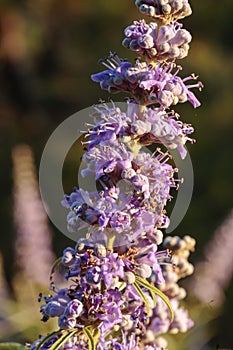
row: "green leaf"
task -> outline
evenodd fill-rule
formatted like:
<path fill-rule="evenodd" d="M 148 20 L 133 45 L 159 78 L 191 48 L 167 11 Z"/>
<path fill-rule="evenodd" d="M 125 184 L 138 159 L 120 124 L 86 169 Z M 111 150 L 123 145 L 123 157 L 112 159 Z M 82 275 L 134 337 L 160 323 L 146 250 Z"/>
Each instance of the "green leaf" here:
<path fill-rule="evenodd" d="M 152 299 L 153 299 L 154 307 L 156 306 L 157 302 L 157 298 L 155 293 L 151 293 Z"/>
<path fill-rule="evenodd" d="M 157 294 L 166 304 L 170 312 L 171 318 L 171 323 L 174 319 L 174 314 L 169 298 L 162 292 L 159 289 L 152 285 L 145 279 L 139 276 L 136 276 L 136 282 L 141 285 L 148 289 L 151 293 L 153 297 L 153 293 L 155 297 Z"/>
<path fill-rule="evenodd" d="M 89 343 L 89 349 L 91 350 L 95 350 L 96 348 L 96 343 L 95 339 L 88 328 L 87 327 L 83 329 L 84 332 L 88 339 Z"/>
<path fill-rule="evenodd" d="M 0 349 L 5 350 L 27 350 L 29 349 L 24 346 L 18 343 L 11 342 L 13 343 L 0 343 Z"/>
<path fill-rule="evenodd" d="M 68 330 L 64 331 L 62 336 L 50 347 L 50 350 L 56 350 L 60 348 L 63 344 L 71 338 L 71 337 L 80 332 L 76 329 L 74 330 Z"/>
<path fill-rule="evenodd" d="M 96 348 L 99 341 L 100 335 L 100 331 L 98 327 L 94 329 L 93 333 L 93 337 L 95 345 Z"/>
<path fill-rule="evenodd" d="M 151 313 L 151 309 L 149 305 L 148 301 L 139 285 L 138 284 L 137 282 L 134 282 L 133 285 L 137 292 L 144 302 L 147 310 L 147 314 L 150 315 Z"/>
<path fill-rule="evenodd" d="M 54 336 L 62 332 L 59 330 L 57 331 L 55 331 L 51 333 L 44 337 L 38 345 L 37 344 L 36 350 L 39 350 L 43 344 Z"/>

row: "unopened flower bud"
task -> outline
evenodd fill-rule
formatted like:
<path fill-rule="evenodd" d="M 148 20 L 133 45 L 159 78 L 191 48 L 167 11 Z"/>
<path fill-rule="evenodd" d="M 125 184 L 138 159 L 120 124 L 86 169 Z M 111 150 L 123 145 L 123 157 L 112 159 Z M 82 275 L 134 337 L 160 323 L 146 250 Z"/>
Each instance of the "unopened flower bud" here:
<path fill-rule="evenodd" d="M 130 45 L 129 43 L 129 48 L 134 51 L 137 51 L 140 47 L 140 46 L 137 40 L 131 40 Z"/>
<path fill-rule="evenodd" d="M 139 37 L 138 44 L 143 48 L 148 49 L 153 47 L 154 43 L 153 38 L 149 35 L 141 35 L 143 36 Z"/>
<path fill-rule="evenodd" d="M 148 329 L 146 332 L 145 337 L 145 341 L 146 343 L 150 343 L 154 342 L 155 338 L 154 332 L 152 330 Z"/>
<path fill-rule="evenodd" d="M 175 105 L 179 102 L 179 98 L 176 96 L 174 96 L 173 103 L 173 105 Z"/>
<path fill-rule="evenodd" d="M 73 299 L 68 303 L 64 312 L 64 315 L 68 317 L 77 317 L 81 314 L 83 309 L 83 305 L 82 302 L 77 299 Z"/>
<path fill-rule="evenodd" d="M 178 334 L 179 333 L 179 329 L 177 328 L 171 328 L 169 331 L 170 334 Z"/>
<path fill-rule="evenodd" d="M 186 248 L 190 250 L 190 251 L 194 251 L 194 250 L 196 243 L 195 239 L 187 235 L 186 234 L 183 238 L 186 244 Z"/>
<path fill-rule="evenodd" d="M 181 0 L 175 0 L 173 1 L 171 7 L 172 5 L 173 10 L 177 12 L 182 9 L 183 5 Z"/>
<path fill-rule="evenodd" d="M 93 284 L 98 284 L 100 281 L 101 276 L 100 274 L 101 270 L 99 266 L 95 266 L 88 268 L 86 272 L 86 279 L 88 283 Z"/>
<path fill-rule="evenodd" d="M 45 315 L 51 317 L 56 317 L 62 315 L 64 311 L 65 307 L 59 302 L 55 300 L 50 302 L 49 302 L 44 309 L 43 311 L 42 309 L 43 315 Z"/>
<path fill-rule="evenodd" d="M 166 15 L 170 14 L 172 9 L 170 5 L 168 4 L 166 4 L 162 6 L 162 11 L 164 15 Z"/>
<path fill-rule="evenodd" d="M 164 349 L 166 349 L 168 344 L 166 339 L 160 336 L 161 337 L 156 337 L 156 344 L 159 348 Z"/>
<path fill-rule="evenodd" d="M 143 278 L 149 278 L 151 276 L 152 270 L 150 266 L 146 264 L 142 264 L 138 267 L 137 271 L 139 275 Z"/>
<path fill-rule="evenodd" d="M 151 48 L 150 50 L 149 48 L 149 53 L 151 57 L 153 57 L 157 55 L 158 51 L 157 52 L 156 48 Z"/>
<path fill-rule="evenodd" d="M 179 102 L 182 103 L 186 102 L 188 99 L 187 94 L 183 93 L 179 95 Z"/>
<path fill-rule="evenodd" d="M 156 12 L 156 10 L 153 6 L 149 6 L 144 4 L 142 4 L 139 9 L 140 9 L 141 12 L 148 15 L 152 17 L 155 16 Z"/>
<path fill-rule="evenodd" d="M 192 14 L 192 10 L 189 4 L 190 3 L 187 3 L 183 5 L 183 17 L 190 16 Z"/>
<path fill-rule="evenodd" d="M 162 106 L 167 107 L 173 103 L 174 97 L 173 93 L 170 91 L 166 91 L 166 90 L 164 91 L 160 91 L 158 94 L 158 98 Z"/>
<path fill-rule="evenodd" d="M 179 56 L 180 51 L 178 47 L 176 46 L 174 46 L 169 49 L 169 53 L 172 58 L 175 58 Z"/>
<path fill-rule="evenodd" d="M 79 253 L 84 252 L 85 248 L 85 238 L 81 238 L 77 243 L 75 248 Z"/>
<path fill-rule="evenodd" d="M 186 297 L 187 293 L 185 289 L 181 287 L 179 290 L 179 294 L 178 294 L 177 298 L 180 300 L 184 299 Z"/>
<path fill-rule="evenodd" d="M 124 281 L 128 284 L 133 284 L 135 281 L 135 277 L 134 273 L 130 271 L 126 271 L 124 274 L 124 278 L 123 276 Z"/>
<path fill-rule="evenodd" d="M 65 249 L 63 253 L 62 260 L 63 265 L 68 266 L 69 266 L 73 265 L 75 261 L 75 257 L 76 251 L 73 249 L 69 247 Z"/>
<path fill-rule="evenodd" d="M 170 46 L 168 42 L 165 42 L 159 45 L 159 50 L 160 54 L 162 54 L 168 52 L 170 50 Z"/>
<path fill-rule="evenodd" d="M 163 42 L 171 40 L 173 38 L 174 34 L 171 28 L 172 27 L 166 26 L 162 26 L 161 28 L 160 26 L 158 37 L 157 39 L 158 43 L 161 42 Z"/>
<path fill-rule="evenodd" d="M 164 5 L 168 4 L 169 0 L 159 0 L 159 4 L 160 6 L 164 6 Z"/>
<path fill-rule="evenodd" d="M 95 252 L 97 256 L 97 257 L 101 258 L 99 257 L 105 257 L 107 253 L 106 247 L 104 245 L 97 243 L 95 246 Z"/>
<path fill-rule="evenodd" d="M 160 230 L 156 229 L 153 234 L 155 241 L 156 244 L 159 245 L 162 243 L 163 239 L 163 232 Z"/>
<path fill-rule="evenodd" d="M 122 44 L 125 48 L 129 48 L 130 47 L 131 39 L 129 38 L 124 38 L 122 42 Z"/>

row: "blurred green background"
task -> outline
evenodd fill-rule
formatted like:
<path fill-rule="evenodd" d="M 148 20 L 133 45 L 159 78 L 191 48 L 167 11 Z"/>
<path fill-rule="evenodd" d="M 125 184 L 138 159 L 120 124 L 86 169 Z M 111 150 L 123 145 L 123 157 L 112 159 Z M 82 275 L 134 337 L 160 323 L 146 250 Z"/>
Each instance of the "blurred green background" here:
<path fill-rule="evenodd" d="M 100 98 L 109 100 L 108 94 L 100 90 L 99 86 L 91 81 L 89 75 L 103 69 L 98 63 L 98 58 L 103 58 L 111 51 L 116 51 L 120 57 L 127 57 L 133 60 L 134 55 L 121 46 L 124 28 L 134 20 L 142 18 L 132 0 L 111 1 L 107 0 L 64 1 L 58 0 L 1 0 L 0 25 L 0 160 L 1 164 L 0 181 L 0 192 L 2 276 L 7 295 L 2 296 L 1 304 L 8 300 L 8 312 L 19 308 L 19 298 L 23 304 L 35 302 L 39 289 L 34 286 L 31 292 L 20 286 L 20 272 L 15 255 L 15 243 L 17 236 L 13 216 L 13 198 L 12 149 L 21 142 L 30 146 L 35 157 L 37 169 L 44 146 L 51 133 L 62 121 L 75 112 L 98 102 Z M 189 234 L 197 238 L 197 249 L 192 258 L 193 263 L 203 260 L 204 248 L 213 237 L 213 233 L 231 211 L 233 194 L 232 188 L 233 170 L 232 160 L 233 100 L 233 27 L 232 22 L 233 4 L 232 0 L 223 0 L 217 3 L 212 0 L 193 0 L 191 4 L 193 9 L 193 15 L 183 21 L 184 26 L 192 33 L 193 37 L 189 57 L 181 61 L 184 75 L 194 72 L 199 75 L 205 87 L 202 93 L 196 93 L 203 105 L 195 111 L 188 103 L 175 108 L 181 115 L 181 119 L 192 123 L 195 127 L 196 145 L 188 146 L 192 160 L 195 174 L 195 184 L 192 201 L 186 216 L 174 233 L 180 235 Z M 218 331 L 208 339 L 202 349 L 216 349 L 218 344 L 223 347 L 233 346 L 232 324 L 233 320 L 233 285 L 229 283 L 226 291 L 226 300 L 214 326 Z M 17 326 L 3 336 L 3 340 L 30 340 L 38 335 L 39 323 L 34 326 L 20 328 L 20 323 L 24 323 L 26 316 L 22 313 Z M 80 155 L 73 152 L 64 171 L 64 184 L 66 191 L 70 191 L 76 180 L 76 168 Z M 64 247 L 74 243 L 50 226 L 53 231 L 53 249 L 56 255 L 60 255 Z M 223 249 L 228 244 L 227 240 L 220 242 Z M 112 100 L 121 101 L 121 96 L 115 95 Z M 40 320 L 39 312 L 31 317 Z M 6 318 L 7 312 L 4 308 L 2 318 Z M 22 302 L 18 294 L 26 296 Z"/>

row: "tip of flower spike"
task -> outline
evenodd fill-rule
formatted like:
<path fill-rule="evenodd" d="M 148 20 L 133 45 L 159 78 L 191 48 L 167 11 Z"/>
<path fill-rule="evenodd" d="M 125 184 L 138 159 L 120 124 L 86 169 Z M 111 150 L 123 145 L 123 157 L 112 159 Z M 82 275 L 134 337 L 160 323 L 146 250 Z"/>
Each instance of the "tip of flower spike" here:
<path fill-rule="evenodd" d="M 190 5 L 187 0 L 171 0 L 167 1 L 161 0 L 136 0 L 135 3 L 136 5 L 142 13 L 159 20 L 163 23 L 169 23 L 186 17 L 191 15 L 192 14 L 192 10 Z"/>

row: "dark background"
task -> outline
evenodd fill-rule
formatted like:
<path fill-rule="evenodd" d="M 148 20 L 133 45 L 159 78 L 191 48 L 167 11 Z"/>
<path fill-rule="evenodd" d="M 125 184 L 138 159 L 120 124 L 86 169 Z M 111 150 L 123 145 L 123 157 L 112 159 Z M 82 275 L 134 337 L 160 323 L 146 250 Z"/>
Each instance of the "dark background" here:
<path fill-rule="evenodd" d="M 133 60 L 134 55 L 122 47 L 123 29 L 134 20 L 142 17 L 132 1 L 87 0 L 83 1 L 71 0 L 10 1 L 2 0 L 0 18 L 0 158 L 1 165 L 0 180 L 1 247 L 4 264 L 4 275 L 9 287 L 9 297 L 13 299 L 14 293 L 13 279 L 16 272 L 14 259 L 14 242 L 17 234 L 13 224 L 12 173 L 12 148 L 19 143 L 26 143 L 32 147 L 38 168 L 43 148 L 49 136 L 60 123 L 73 113 L 98 102 L 99 98 L 109 99 L 108 94 L 100 90 L 99 86 L 91 81 L 90 75 L 102 69 L 97 60 L 106 56 L 111 51 L 116 51 L 120 57 L 127 57 Z M 192 202 L 184 219 L 174 233 L 180 235 L 189 234 L 197 238 L 197 249 L 192 258 L 195 263 L 202 259 L 205 245 L 212 238 L 214 230 L 220 225 L 230 212 L 232 205 L 232 182 L 233 168 L 232 164 L 233 56 L 233 29 L 232 22 L 233 2 L 229 0 L 218 2 L 211 0 L 192 0 L 193 15 L 182 22 L 193 36 L 189 57 L 181 61 L 184 75 L 194 72 L 199 75 L 205 87 L 202 93 L 196 92 L 203 105 L 196 110 L 186 103 L 176 108 L 183 120 L 194 124 L 197 143 L 192 146 L 188 146 L 192 160 L 195 174 L 195 184 Z M 231 282 L 226 291 L 226 300 L 217 323 L 218 333 L 212 340 L 212 344 L 216 343 L 233 346 L 232 330 L 233 287 Z M 69 193 L 75 183 L 74 168 L 74 154 L 64 171 L 64 186 Z M 54 229 L 53 244 L 55 253 L 59 256 L 64 247 L 73 243 Z M 117 101 L 121 100 L 120 95 L 111 97 Z M 228 242 L 221 242 L 223 249 Z M 81 156 L 77 153 L 77 161 Z"/>

